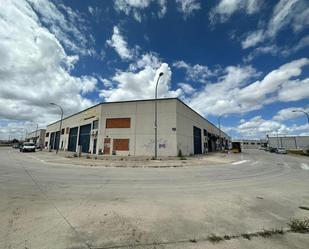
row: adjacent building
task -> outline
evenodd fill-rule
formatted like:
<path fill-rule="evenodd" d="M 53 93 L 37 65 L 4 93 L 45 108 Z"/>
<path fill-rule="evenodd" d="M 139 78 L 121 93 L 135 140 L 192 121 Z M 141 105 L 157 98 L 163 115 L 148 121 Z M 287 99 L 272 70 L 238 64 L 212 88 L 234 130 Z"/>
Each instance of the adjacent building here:
<path fill-rule="evenodd" d="M 301 149 L 305 148 L 309 146 L 309 136 L 287 136 L 279 135 L 277 136 L 268 136 L 268 145 L 269 147 L 278 148 L 284 148 L 290 150 L 297 149 Z"/>
<path fill-rule="evenodd" d="M 46 129 L 38 129 L 38 130 L 30 132 L 31 133 L 27 133 L 26 140 L 26 141 L 36 143 L 37 146 L 44 147 L 45 141 L 45 137 Z"/>
<path fill-rule="evenodd" d="M 47 126 L 45 141 L 45 147 L 52 149 L 58 149 L 76 152 L 110 155 L 150 156 L 154 154 L 155 143 L 154 134 L 155 100 L 136 100 L 138 101 L 107 102 L 99 104 L 63 119 L 61 132 L 59 131 L 60 125 L 60 120 Z M 216 151 L 224 148 L 228 148 L 230 137 L 177 98 L 157 99 L 157 104 L 158 156 L 167 156 L 188 155 L 199 154 Z"/>
<path fill-rule="evenodd" d="M 263 145 L 264 144 L 261 140 L 247 139 L 241 139 L 237 140 L 233 140 L 233 142 L 239 142 L 241 144 L 241 148 L 244 149 L 257 149 Z"/>

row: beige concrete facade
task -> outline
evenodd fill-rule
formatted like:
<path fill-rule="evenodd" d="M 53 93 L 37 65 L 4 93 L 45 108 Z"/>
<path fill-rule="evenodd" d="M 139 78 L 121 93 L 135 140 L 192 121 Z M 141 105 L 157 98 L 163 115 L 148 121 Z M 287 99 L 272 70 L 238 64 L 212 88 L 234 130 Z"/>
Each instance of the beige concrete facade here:
<path fill-rule="evenodd" d="M 241 144 L 242 149 L 257 149 L 263 145 L 261 144 L 265 144 L 260 140 L 255 139 L 242 139 L 238 140 L 233 140 L 233 142 L 240 142 Z"/>
<path fill-rule="evenodd" d="M 278 148 L 284 148 L 289 150 L 289 149 L 293 150 L 294 149 L 303 149 L 309 146 L 309 136 L 285 136 L 279 135 L 277 136 L 269 136 L 268 139 L 268 145 L 269 147 Z"/>
<path fill-rule="evenodd" d="M 45 135 L 46 129 L 40 129 L 36 131 L 33 131 L 27 134 L 26 139 L 26 140 L 30 142 L 34 142 L 37 141 L 37 146 L 39 146 L 44 147 L 45 137 Z"/>
<path fill-rule="evenodd" d="M 78 151 L 81 144 L 83 152 L 96 154 L 144 156 L 150 156 L 154 155 L 154 112 L 155 104 L 154 100 L 142 100 L 138 101 L 130 101 L 106 103 L 102 103 L 83 111 L 63 119 L 61 137 L 58 143 L 60 123 L 59 121 L 48 126 L 46 131 L 45 146 L 49 148 L 56 148 L 55 144 L 59 144 L 59 149 L 74 151 Z M 219 129 L 198 114 L 178 99 L 174 98 L 168 99 L 159 99 L 157 103 L 158 105 L 158 156 L 177 156 L 180 149 L 183 155 L 204 153 L 209 151 L 208 141 L 214 151 L 218 149 L 218 139 L 220 134 Z M 129 127 L 123 128 L 107 128 L 107 119 L 120 119 L 129 119 Z M 194 139 L 193 128 L 195 125 L 197 131 L 200 129 L 201 136 Z M 223 132 L 221 132 L 222 144 L 226 144 L 226 141 L 230 138 Z M 199 138 L 201 146 L 200 151 L 195 147 L 199 147 Z M 93 126 L 97 124 L 97 128 Z M 194 148 L 194 140 L 196 145 Z"/>

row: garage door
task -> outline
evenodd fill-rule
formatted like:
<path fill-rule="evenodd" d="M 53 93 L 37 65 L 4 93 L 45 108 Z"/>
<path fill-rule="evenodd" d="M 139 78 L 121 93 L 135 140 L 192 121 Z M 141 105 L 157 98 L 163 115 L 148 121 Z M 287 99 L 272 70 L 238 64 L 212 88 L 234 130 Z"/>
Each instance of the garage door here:
<path fill-rule="evenodd" d="M 194 147 L 194 154 L 201 154 L 202 152 L 201 135 L 201 129 L 194 126 L 193 127 L 193 131 Z"/>
<path fill-rule="evenodd" d="M 69 134 L 69 140 L 68 147 L 68 151 L 72 151 L 74 152 L 76 151 L 77 139 L 78 131 L 78 127 L 73 127 L 75 128 L 71 128 Z"/>
<path fill-rule="evenodd" d="M 81 147 L 81 151 L 84 153 L 88 153 L 89 151 L 90 140 L 91 124 L 87 124 L 89 125 L 80 126 L 79 143 L 79 144 Z"/>

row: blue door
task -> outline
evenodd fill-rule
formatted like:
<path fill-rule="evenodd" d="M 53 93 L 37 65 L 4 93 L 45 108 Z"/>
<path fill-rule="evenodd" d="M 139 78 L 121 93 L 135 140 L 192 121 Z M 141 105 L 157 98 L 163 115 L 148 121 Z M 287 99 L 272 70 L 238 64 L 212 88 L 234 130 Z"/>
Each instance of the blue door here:
<path fill-rule="evenodd" d="M 202 153 L 202 149 L 201 134 L 201 129 L 194 126 L 193 127 L 193 131 L 194 147 L 194 154 L 200 154 Z"/>
<path fill-rule="evenodd" d="M 89 125 L 80 126 L 79 143 L 79 144 L 81 147 L 81 152 L 86 153 L 90 152 L 89 151 L 90 140 L 91 124 L 87 124 Z"/>
<path fill-rule="evenodd" d="M 73 127 L 75 128 L 71 128 L 69 134 L 68 151 L 72 151 L 75 152 L 76 150 L 77 141 L 78 131 L 78 127 Z"/>

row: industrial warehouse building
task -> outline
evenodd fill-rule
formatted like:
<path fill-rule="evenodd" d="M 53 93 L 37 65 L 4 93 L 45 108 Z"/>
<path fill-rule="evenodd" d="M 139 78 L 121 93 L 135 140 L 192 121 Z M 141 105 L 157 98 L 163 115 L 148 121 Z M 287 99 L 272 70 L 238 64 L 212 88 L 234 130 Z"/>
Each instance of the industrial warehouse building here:
<path fill-rule="evenodd" d="M 45 137 L 46 129 L 38 129 L 38 130 L 30 132 L 31 133 L 27 133 L 26 137 L 26 141 L 36 143 L 37 146 L 44 147 L 45 139 Z"/>
<path fill-rule="evenodd" d="M 262 139 L 256 140 L 258 139 L 240 139 L 238 140 L 233 140 L 233 142 L 239 142 L 241 144 L 241 148 L 244 149 L 259 149 L 261 147 L 266 147 L 267 145 L 267 141 Z"/>
<path fill-rule="evenodd" d="M 70 116 L 63 119 L 62 123 L 61 136 L 59 130 L 60 124 L 60 120 L 47 126 L 45 141 L 45 147 L 52 149 L 59 149 L 68 151 L 108 155 L 154 156 L 154 124 L 155 104 L 155 100 L 138 100 L 136 101 L 130 101 L 102 103 Z M 221 140 L 222 147 L 228 148 L 230 137 L 185 104 L 177 98 L 157 99 L 158 131 L 158 156 L 177 156 L 180 150 L 182 155 L 199 154 L 216 151 L 219 149 Z"/>
<path fill-rule="evenodd" d="M 303 149 L 309 146 L 309 136 L 285 136 L 279 135 L 277 136 L 268 136 L 268 145 L 269 147 L 278 148 L 284 148 L 288 150 Z"/>

